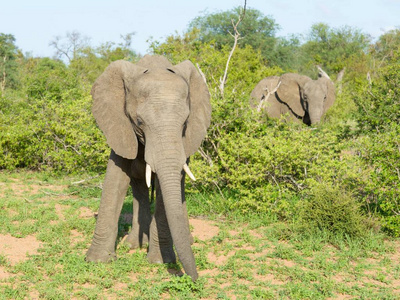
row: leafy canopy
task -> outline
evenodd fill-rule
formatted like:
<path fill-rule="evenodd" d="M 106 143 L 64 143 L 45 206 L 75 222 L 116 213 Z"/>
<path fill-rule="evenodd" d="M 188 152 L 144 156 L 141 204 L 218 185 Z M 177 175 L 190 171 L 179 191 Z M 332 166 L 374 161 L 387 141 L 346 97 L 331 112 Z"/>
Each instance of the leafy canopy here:
<path fill-rule="evenodd" d="M 276 41 L 275 37 L 276 33 L 279 29 L 279 26 L 273 18 L 265 16 L 258 10 L 250 8 L 246 9 L 244 18 L 237 28 L 241 36 L 239 43 L 240 48 L 250 44 L 253 48 L 262 52 L 263 56 L 268 57 L 268 52 L 273 48 Z M 218 49 L 222 49 L 224 45 L 232 46 L 233 42 L 232 33 L 233 35 L 233 23 L 237 22 L 239 17 L 243 12 L 241 7 L 237 7 L 232 10 L 209 14 L 205 14 L 194 19 L 189 25 L 189 31 L 195 28 L 199 29 L 199 40 L 204 43 L 208 43 L 213 42 Z"/>
<path fill-rule="evenodd" d="M 18 70 L 17 59 L 18 49 L 15 43 L 15 38 L 13 35 L 9 34 L 0 33 L 0 92 L 3 93 L 6 87 L 16 87 L 17 83 Z"/>

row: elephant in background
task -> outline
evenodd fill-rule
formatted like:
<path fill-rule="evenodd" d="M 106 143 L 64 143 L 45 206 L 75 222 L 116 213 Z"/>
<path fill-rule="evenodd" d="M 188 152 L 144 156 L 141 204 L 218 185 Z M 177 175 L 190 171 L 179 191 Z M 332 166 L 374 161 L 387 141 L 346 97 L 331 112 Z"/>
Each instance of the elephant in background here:
<path fill-rule="evenodd" d="M 118 220 L 129 185 L 131 185 L 133 193 L 133 212 L 132 229 L 124 241 L 132 248 L 143 247 L 148 243 L 148 260 L 152 263 L 167 263 L 176 261 L 174 246 L 185 271 L 195 281 L 198 276 L 194 256 L 191 248 L 192 238 L 190 232 L 184 192 L 185 174 L 195 179 L 188 166 L 189 157 L 196 152 L 206 134 L 211 118 L 211 108 L 209 92 L 205 82 L 196 68 L 189 60 L 174 66 L 164 57 L 146 55 L 136 64 L 121 60 L 111 63 L 95 82 L 92 89 L 93 104 L 92 111 L 99 127 L 103 132 L 111 149 L 92 243 L 86 254 L 86 261 L 107 262 L 116 259 L 115 246 L 118 230 Z M 156 201 L 154 215 L 150 216 L 149 189 L 153 175 L 156 194 Z"/>
<path fill-rule="evenodd" d="M 287 113 L 290 120 L 302 122 L 308 125 L 316 124 L 320 122 L 321 118 L 333 104 L 335 100 L 335 88 L 333 83 L 327 74 L 321 71 L 317 80 L 313 80 L 306 76 L 293 73 L 286 73 L 280 77 L 274 76 L 267 77 L 261 80 L 252 91 L 250 101 L 252 106 L 257 108 L 258 111 L 265 111 L 270 118 L 279 118 Z"/>

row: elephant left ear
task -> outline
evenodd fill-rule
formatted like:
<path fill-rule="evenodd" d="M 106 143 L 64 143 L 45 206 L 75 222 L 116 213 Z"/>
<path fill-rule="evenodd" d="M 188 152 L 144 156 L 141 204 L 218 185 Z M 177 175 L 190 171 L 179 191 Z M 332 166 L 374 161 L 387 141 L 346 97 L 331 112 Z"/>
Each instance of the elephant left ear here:
<path fill-rule="evenodd" d="M 207 134 L 207 130 L 210 125 L 211 117 L 211 107 L 209 91 L 205 82 L 199 72 L 193 64 L 193 63 L 187 60 L 171 68 L 173 71 L 183 77 L 187 82 L 189 86 L 189 99 L 190 111 L 185 131 L 183 136 L 185 152 L 187 157 L 195 153 L 200 146 L 202 141 Z"/>

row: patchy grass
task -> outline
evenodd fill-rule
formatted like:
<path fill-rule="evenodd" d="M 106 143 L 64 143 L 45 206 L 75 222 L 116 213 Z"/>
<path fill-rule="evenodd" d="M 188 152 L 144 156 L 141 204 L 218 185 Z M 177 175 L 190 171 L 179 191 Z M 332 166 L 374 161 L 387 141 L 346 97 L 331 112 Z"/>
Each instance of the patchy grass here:
<path fill-rule="evenodd" d="M 92 237 L 103 177 L 68 177 L 56 178 L 44 173 L 0 173 L 0 299 L 208 299 L 400 299 L 400 241 L 388 240 L 381 236 L 370 236 L 357 240 L 347 240 L 339 239 L 333 243 L 324 237 L 324 233 L 300 236 L 290 230 L 290 225 L 272 221 L 271 216 L 213 215 L 211 204 L 214 199 L 207 199 L 207 213 L 199 207 L 201 201 L 197 203 L 189 198 L 190 222 L 195 241 L 193 247 L 200 276 L 194 284 L 188 276 L 175 276 L 182 273 L 180 265 L 152 265 L 147 262 L 145 249 L 132 251 L 124 247 L 117 248 L 118 260 L 109 264 L 93 264 L 84 262 L 84 256 Z M 128 194 L 120 220 L 120 240 L 129 229 L 132 198 Z"/>

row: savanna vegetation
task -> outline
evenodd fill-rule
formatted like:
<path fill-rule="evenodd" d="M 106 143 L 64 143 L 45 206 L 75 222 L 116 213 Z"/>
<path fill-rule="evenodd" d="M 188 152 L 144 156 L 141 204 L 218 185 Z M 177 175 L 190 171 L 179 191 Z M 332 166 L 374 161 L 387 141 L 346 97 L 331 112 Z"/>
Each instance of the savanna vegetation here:
<path fill-rule="evenodd" d="M 377 240 L 394 239 L 400 235 L 400 29 L 389 31 L 374 39 L 359 29 L 346 26 L 334 29 L 323 23 L 314 24 L 306 35 L 278 37 L 279 26 L 273 18 L 253 9 L 247 9 L 245 17 L 236 27 L 240 37 L 235 48 L 232 20 L 238 21 L 240 7 L 228 11 L 201 15 L 193 20 L 184 33 L 171 35 L 163 41 L 151 41 L 149 49 L 152 54 L 165 55 L 174 64 L 190 59 L 203 73 L 210 91 L 213 109 L 211 126 L 201 148 L 191 160 L 191 169 L 197 178 L 196 182 L 187 182 L 189 207 L 195 207 L 190 214 L 250 223 L 253 228 L 274 224 L 272 236 L 300 242 L 309 251 L 313 246 L 305 246 L 313 238 L 341 249 L 345 247 L 378 251 Z M 121 43 L 108 43 L 97 46 L 91 46 L 80 33 L 73 32 L 52 41 L 55 57 L 32 57 L 16 47 L 14 35 L 0 33 L 0 167 L 3 179 L 14 174 L 34 171 L 51 180 L 64 177 L 97 178 L 105 172 L 109 149 L 91 114 L 91 85 L 110 62 L 121 59 L 137 62 L 142 55 L 134 51 L 134 34 L 121 35 Z M 318 73 L 316 66 L 322 67 L 336 84 L 336 101 L 321 123 L 312 127 L 270 119 L 249 108 L 249 94 L 261 78 L 295 71 L 316 78 Z M 306 274 L 317 277 L 318 284 L 306 291 L 300 289 L 298 285 L 286 286 L 286 294 L 278 289 L 266 293 L 259 285 L 253 290 L 253 298 L 305 298 L 322 299 L 338 293 L 346 293 L 368 299 L 385 295 L 392 299 L 388 291 L 366 293 L 337 287 L 314 270 Z M 199 286 L 172 281 L 167 288 L 162 284 L 153 299 L 169 290 L 173 296 L 185 289 L 185 296 L 200 297 L 207 291 L 202 280 Z M 298 260 L 299 265 L 306 265 L 305 259 L 295 251 L 296 246 L 278 245 L 275 252 Z M 74 217 L 73 207 L 87 204 L 95 210 L 98 200 L 83 195 L 80 201 L 68 207 Z M 0 203 L 1 210 L 24 211 L 17 203 L 9 202 L 3 193 Z M 72 187 L 74 193 L 95 190 L 94 195 L 99 198 L 99 187 L 88 180 L 79 189 Z M 71 227 L 90 237 L 94 222 L 78 223 Z M 41 283 L 38 290 L 49 299 L 54 288 Z M 251 242 L 255 248 L 262 246 L 256 237 L 247 235 L 238 240 Z M 12 216 L 1 212 L 11 225 L 2 227 L 1 233 L 12 232 Z M 249 270 L 248 265 L 242 269 L 245 274 L 235 274 L 232 280 L 247 278 Z M 229 260 L 233 264 L 246 266 L 246 259 L 236 258 Z M 202 255 L 200 269 L 206 269 L 211 265 Z M 220 247 L 224 236 L 219 236 L 214 239 L 215 247 Z M 399 279 L 399 267 L 393 270 L 393 280 Z M 324 272 L 332 272 L 332 266 L 325 261 Z M 99 274 L 93 281 L 108 285 Z M 201 244 L 194 255 L 200 255 L 206 246 Z M 229 297 L 222 291 L 215 296 L 225 300 Z M 50 232 L 42 231 L 43 240 L 50 239 Z M 45 270 L 50 261 L 37 262 Z M 301 267 L 291 278 L 302 277 Z M 95 294 L 81 292 L 83 297 L 93 298 Z M 108 273 L 101 267 L 92 267 L 98 272 Z M 265 255 L 257 259 L 264 262 L 270 256 Z M 230 268 L 220 267 L 221 275 Z M 61 262 L 54 257 L 53 267 Z M 0 256 L 0 265 L 8 264 Z M 90 279 L 78 277 L 83 283 Z M 261 274 L 272 271 L 260 269 Z M 13 290 L 7 288 L 11 299 Z M 123 272 L 113 268 L 112 273 Z M 220 82 L 226 74 L 226 82 Z M 41 210 L 34 205 L 33 211 Z"/>

